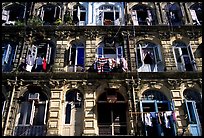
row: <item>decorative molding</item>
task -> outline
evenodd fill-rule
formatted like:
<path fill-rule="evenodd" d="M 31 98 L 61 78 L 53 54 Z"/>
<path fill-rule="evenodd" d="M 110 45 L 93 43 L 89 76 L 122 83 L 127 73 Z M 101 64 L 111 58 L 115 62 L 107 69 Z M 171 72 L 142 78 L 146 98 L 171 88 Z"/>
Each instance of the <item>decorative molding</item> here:
<path fill-rule="evenodd" d="M 180 87 L 180 86 L 183 81 L 182 79 L 178 80 L 174 79 L 168 79 L 167 81 L 169 85 L 175 89 L 175 88 Z"/>

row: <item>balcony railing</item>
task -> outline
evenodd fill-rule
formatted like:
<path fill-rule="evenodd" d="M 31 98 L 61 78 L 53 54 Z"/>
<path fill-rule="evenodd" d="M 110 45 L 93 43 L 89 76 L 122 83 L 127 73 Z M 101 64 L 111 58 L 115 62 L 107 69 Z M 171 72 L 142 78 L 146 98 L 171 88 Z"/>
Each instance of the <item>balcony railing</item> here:
<path fill-rule="evenodd" d="M 38 126 L 36 125 L 34 126 L 17 126 L 15 129 L 14 136 L 45 136 L 46 134 L 46 126 L 38 125 Z"/>

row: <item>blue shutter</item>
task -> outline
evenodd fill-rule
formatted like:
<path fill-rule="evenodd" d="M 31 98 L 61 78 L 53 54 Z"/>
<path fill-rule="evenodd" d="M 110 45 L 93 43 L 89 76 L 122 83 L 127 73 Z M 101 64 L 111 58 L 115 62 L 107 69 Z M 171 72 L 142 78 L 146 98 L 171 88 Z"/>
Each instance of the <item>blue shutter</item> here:
<path fill-rule="evenodd" d="M 71 114 L 71 104 L 67 103 L 66 105 L 65 114 L 65 124 L 70 124 Z"/>

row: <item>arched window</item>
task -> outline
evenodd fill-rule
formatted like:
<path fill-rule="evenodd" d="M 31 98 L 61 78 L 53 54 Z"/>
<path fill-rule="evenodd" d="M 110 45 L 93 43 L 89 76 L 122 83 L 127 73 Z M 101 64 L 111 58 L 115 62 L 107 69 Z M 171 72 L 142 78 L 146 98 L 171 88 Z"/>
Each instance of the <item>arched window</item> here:
<path fill-rule="evenodd" d="M 48 104 L 48 100 L 47 96 L 43 93 L 40 87 L 30 86 L 24 96 L 19 99 L 21 99 L 20 104 L 19 114 L 17 116 L 18 123 L 16 125 L 14 136 L 41 136 L 45 135 L 46 130 L 45 126 L 47 123 Z"/>
<path fill-rule="evenodd" d="M 50 42 L 40 42 L 42 43 L 37 43 L 32 45 L 28 50 L 25 60 L 26 65 L 25 66 L 25 70 L 31 72 L 40 72 L 44 71 L 45 72 L 51 69 L 52 64 L 54 64 L 54 54 L 55 50 L 54 45 Z"/>
<path fill-rule="evenodd" d="M 68 63 L 65 63 L 65 66 L 68 65 L 68 72 L 83 72 L 84 70 L 85 53 L 84 49 L 85 47 L 83 43 L 82 42 L 78 42 L 74 41 L 75 42 L 71 42 L 71 45 L 68 50 L 65 51 L 66 56 L 68 60 L 66 60 L 64 61 Z"/>
<path fill-rule="evenodd" d="M 139 41 L 137 45 L 137 59 L 136 59 L 138 67 L 138 71 L 141 72 L 153 72 L 164 71 L 164 66 L 162 60 L 161 51 L 159 46 L 151 42 L 145 41 Z"/>
<path fill-rule="evenodd" d="M 112 5 L 103 5 L 99 7 L 97 11 L 96 22 L 97 25 L 119 25 L 121 24 L 119 20 L 119 10 L 116 6 Z"/>
<path fill-rule="evenodd" d="M 181 10 L 181 9 L 177 3 L 172 3 L 174 4 L 168 3 L 165 7 L 167 18 L 168 20 L 170 25 L 174 26 L 178 26 L 183 25 L 183 21 L 182 20 L 183 16 Z"/>
<path fill-rule="evenodd" d="M 13 64 L 15 60 L 16 56 L 17 48 L 18 48 L 17 44 L 13 43 L 15 42 L 8 41 L 7 42 L 3 42 L 2 45 L 2 72 L 8 72 L 12 71 L 13 67 Z"/>
<path fill-rule="evenodd" d="M 81 26 L 86 25 L 86 8 L 84 6 L 80 5 L 76 5 L 74 6 L 73 15 L 73 20 L 75 24 Z"/>
<path fill-rule="evenodd" d="M 184 42 L 178 41 L 174 41 L 172 45 L 173 45 L 174 56 L 175 58 L 177 69 L 180 71 L 195 71 L 196 69 L 195 61 L 194 59 L 190 45 L 186 45 Z"/>
<path fill-rule="evenodd" d="M 185 99 L 185 110 L 188 118 L 188 122 L 190 127 L 190 131 L 193 137 L 194 136 L 201 136 L 201 129 L 202 124 L 199 122 L 202 122 L 202 98 L 200 93 L 192 89 L 185 89 L 183 93 L 183 95 Z"/>
<path fill-rule="evenodd" d="M 174 110 L 173 103 L 167 99 L 167 98 L 164 94 L 159 91 L 155 90 L 146 90 L 142 95 L 140 103 L 140 113 L 142 114 L 138 114 L 138 117 L 141 117 L 141 119 L 144 124 L 144 126 L 139 129 L 144 130 L 143 132 L 146 132 L 142 135 L 147 136 L 176 136 L 176 133 L 175 114 L 173 110 Z"/>
<path fill-rule="evenodd" d="M 117 89 L 108 89 L 110 88 L 106 89 L 106 92 L 102 93 L 99 97 L 97 103 L 97 117 L 99 134 L 100 136 L 103 135 L 127 135 L 127 112 L 127 103 L 125 100 L 124 96 L 117 92 Z"/>
<path fill-rule="evenodd" d="M 15 22 L 18 21 L 23 21 L 25 17 L 26 9 L 24 5 L 19 4 L 15 3 L 5 7 L 2 11 L 2 23 L 6 25 L 15 25 Z"/>
<path fill-rule="evenodd" d="M 65 124 L 71 124 L 71 116 L 72 114 L 70 113 L 74 111 L 71 109 L 76 108 L 81 108 L 82 106 L 83 97 L 80 91 L 76 90 L 72 90 L 68 92 L 67 92 L 65 100 L 66 101 L 65 104 Z"/>
<path fill-rule="evenodd" d="M 197 3 L 193 4 L 190 8 L 190 12 L 192 17 L 193 23 L 193 25 L 202 25 L 202 16 L 203 18 L 202 13 L 202 4 L 200 3 Z"/>
<path fill-rule="evenodd" d="M 37 10 L 37 16 L 39 16 L 44 23 L 42 24 L 47 25 L 53 25 L 56 20 L 60 18 L 61 10 L 58 6 L 51 4 L 46 4 L 48 5 L 43 5 L 42 7 Z"/>
<path fill-rule="evenodd" d="M 147 6 L 142 4 L 138 4 L 138 5 L 133 6 L 131 10 L 131 15 L 133 23 L 133 25 L 151 25 L 155 24 L 155 18 L 156 16 L 152 9 Z"/>

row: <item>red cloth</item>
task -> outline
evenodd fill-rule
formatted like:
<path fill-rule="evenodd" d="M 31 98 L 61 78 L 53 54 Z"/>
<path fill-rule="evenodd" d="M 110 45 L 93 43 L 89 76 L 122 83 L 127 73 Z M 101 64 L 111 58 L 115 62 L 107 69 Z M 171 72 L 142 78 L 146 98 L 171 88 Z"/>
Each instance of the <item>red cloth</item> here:
<path fill-rule="evenodd" d="M 43 70 L 46 71 L 46 59 L 43 59 Z"/>

